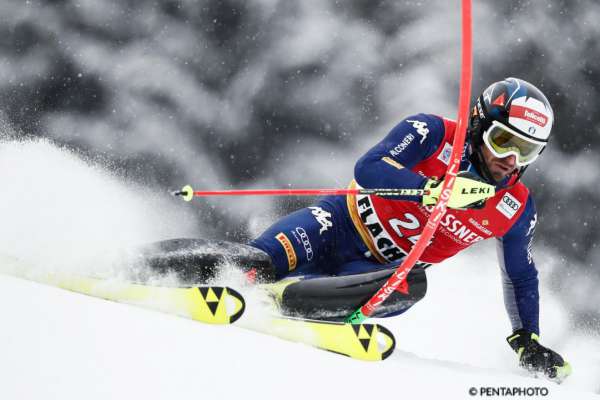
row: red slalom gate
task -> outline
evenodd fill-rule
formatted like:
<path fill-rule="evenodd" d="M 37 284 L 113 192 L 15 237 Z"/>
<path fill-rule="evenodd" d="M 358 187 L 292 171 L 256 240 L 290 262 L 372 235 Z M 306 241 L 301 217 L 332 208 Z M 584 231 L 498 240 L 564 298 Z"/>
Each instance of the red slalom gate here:
<path fill-rule="evenodd" d="M 440 197 L 431 214 L 424 228 L 420 238 L 394 273 L 368 302 L 348 317 L 346 321 L 352 323 L 359 323 L 365 320 L 373 314 L 379 305 L 383 303 L 402 283 L 423 253 L 447 209 L 447 205 L 459 168 L 465 141 L 466 129 L 468 119 L 472 76 L 472 27 L 471 0 L 462 0 L 461 14 L 462 18 L 462 41 L 461 74 L 458 114 L 458 119 L 449 166 L 445 176 Z"/>

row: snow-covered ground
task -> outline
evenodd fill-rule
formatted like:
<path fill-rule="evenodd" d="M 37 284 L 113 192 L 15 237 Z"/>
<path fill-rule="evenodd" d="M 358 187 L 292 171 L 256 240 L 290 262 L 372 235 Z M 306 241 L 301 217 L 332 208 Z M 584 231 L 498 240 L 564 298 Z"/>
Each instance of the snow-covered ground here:
<path fill-rule="evenodd" d="M 599 341 L 584 337 L 574 337 L 566 343 L 555 343 L 551 331 L 560 327 L 562 315 L 551 300 L 545 301 L 544 342 L 562 351 L 574 365 L 574 374 L 561 386 L 527 377 L 515 367 L 515 357 L 504 341 L 508 329 L 501 302 L 499 284 L 492 263 L 457 265 L 467 257 L 430 273 L 430 292 L 425 300 L 404 316 L 382 322 L 396 334 L 397 350 L 389 359 L 378 363 L 360 362 L 235 327 L 215 327 L 132 306 L 113 303 L 6 276 L 0 276 L 0 314 L 3 320 L 0 341 L 2 347 L 0 399 L 80 399 L 135 398 L 156 399 L 201 397 L 219 399 L 242 398 L 279 398 L 304 399 L 310 396 L 360 399 L 371 395 L 429 398 L 467 398 L 470 387 L 509 387 L 532 388 L 548 395 L 538 397 L 574 399 L 600 397 L 591 393 L 597 388 L 600 371 Z"/>
<path fill-rule="evenodd" d="M 539 392 L 538 396 L 506 396 L 524 398 L 600 399 L 600 338 L 592 334 L 568 333 L 568 310 L 564 309 L 542 279 L 541 342 L 559 351 L 573 364 L 573 375 L 561 385 L 529 377 L 516 367 L 516 357 L 504 340 L 511 330 L 503 306 L 500 281 L 493 246 L 484 245 L 428 271 L 429 289 L 426 298 L 403 316 L 380 321 L 396 335 L 397 350 L 388 360 L 376 363 L 360 362 L 236 327 L 215 327 L 128 305 L 112 303 L 5 275 L 0 275 L 0 399 L 170 399 L 193 398 L 216 399 L 251 398 L 275 399 L 338 398 L 446 398 L 499 397 L 481 393 L 482 388 L 521 388 Z M 95 259 L 112 240 L 136 242 L 160 237 L 160 230 L 152 229 L 167 215 L 173 219 L 179 212 L 158 199 L 149 207 L 143 197 L 129 191 L 116 179 L 77 160 L 76 156 L 47 144 L 3 145 L 0 152 L 0 184 L 5 190 L 0 203 L 0 253 L 11 253 L 39 267 L 46 256 L 54 269 L 60 267 L 62 253 L 65 266 L 83 272 L 89 269 L 81 260 Z M 85 196 L 76 201 L 65 190 L 85 183 Z M 44 190 L 44 201 L 23 194 L 29 189 Z M 122 229 L 114 238 L 109 233 L 117 220 Z M 166 224 L 170 235 L 178 234 L 176 227 Z M 468 393 L 472 387 L 477 391 L 475 397 Z"/>

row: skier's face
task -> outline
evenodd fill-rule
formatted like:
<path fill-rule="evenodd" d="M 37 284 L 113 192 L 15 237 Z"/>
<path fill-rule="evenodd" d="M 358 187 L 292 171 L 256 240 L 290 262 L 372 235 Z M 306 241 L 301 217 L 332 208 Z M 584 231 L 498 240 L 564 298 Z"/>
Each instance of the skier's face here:
<path fill-rule="evenodd" d="M 517 167 L 516 162 L 516 157 L 512 154 L 506 157 L 501 158 L 495 157 L 487 147 L 486 145 L 482 145 L 482 151 L 483 157 L 488 168 L 493 177 L 497 181 L 501 181 L 506 177 L 514 172 Z"/>

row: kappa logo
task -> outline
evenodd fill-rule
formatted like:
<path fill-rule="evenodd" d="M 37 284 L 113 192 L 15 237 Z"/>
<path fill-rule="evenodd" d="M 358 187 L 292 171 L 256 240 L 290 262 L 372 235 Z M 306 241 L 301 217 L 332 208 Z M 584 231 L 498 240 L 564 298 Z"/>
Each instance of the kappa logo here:
<path fill-rule="evenodd" d="M 506 193 L 498 203 L 496 209 L 502 213 L 506 217 L 510 219 L 515 215 L 522 205 L 516 198 L 509 193 Z"/>
<path fill-rule="evenodd" d="M 537 223 L 537 212 L 532 219 L 531 219 L 529 228 L 528 229 L 526 236 L 530 236 L 531 234 L 535 232 L 535 228 Z"/>
<path fill-rule="evenodd" d="M 425 141 L 430 131 L 427 127 L 427 123 L 422 121 L 414 120 L 406 120 L 406 122 L 410 123 L 416 130 L 417 134 L 419 134 L 422 138 L 420 141 L 421 144 Z"/>
<path fill-rule="evenodd" d="M 530 236 L 527 248 L 527 255 L 528 263 L 531 264 L 533 263 L 533 253 L 532 255 L 533 247 L 533 236 L 537 222 L 537 212 L 533 217 L 530 222 L 530 225 L 526 236 Z"/>
<path fill-rule="evenodd" d="M 319 233 L 320 234 L 328 230 L 329 227 L 332 227 L 331 217 L 331 213 L 324 210 L 320 207 L 308 207 L 312 213 L 315 217 L 317 221 L 321 226 Z"/>
<path fill-rule="evenodd" d="M 295 269 L 297 265 L 297 256 L 294 249 L 292 244 L 286 235 L 282 231 L 275 236 L 275 239 L 283 246 L 288 262 L 289 272 Z"/>

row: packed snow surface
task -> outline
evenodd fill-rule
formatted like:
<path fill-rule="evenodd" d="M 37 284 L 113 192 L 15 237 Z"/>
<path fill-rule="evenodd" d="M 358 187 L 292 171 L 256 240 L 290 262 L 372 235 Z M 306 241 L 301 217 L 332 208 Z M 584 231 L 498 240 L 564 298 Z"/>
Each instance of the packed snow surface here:
<path fill-rule="evenodd" d="M 501 397 L 488 390 L 522 389 L 526 393 L 505 398 L 600 399 L 600 339 L 592 332 L 571 331 L 568 314 L 549 287 L 540 261 L 542 343 L 560 352 L 572 363 L 574 373 L 561 385 L 530 377 L 516 366 L 516 356 L 504 341 L 511 329 L 503 305 L 500 277 L 493 246 L 485 244 L 428 270 L 429 289 L 426 298 L 403 316 L 379 321 L 395 334 L 398 349 L 384 362 L 362 362 L 236 327 L 212 326 L 133 306 L 109 302 L 10 276 L 0 274 L 0 313 L 2 317 L 0 371 L 0 399 L 101 399 L 116 398 L 170 399 L 189 398 L 220 399 L 252 398 L 275 399 L 337 398 L 453 398 Z M 185 222 L 186 211 L 167 198 L 144 196 L 121 178 L 83 161 L 70 152 L 44 142 L 0 144 L 0 183 L 4 191 L 0 204 L 0 253 L 20 258 L 38 270 L 87 272 L 97 270 L 99 261 L 115 263 L 105 250 L 117 244 L 130 244 L 202 233 Z M 252 310 L 239 321 L 241 325 L 252 323 Z M 250 308 L 253 294 L 248 292 Z"/>

